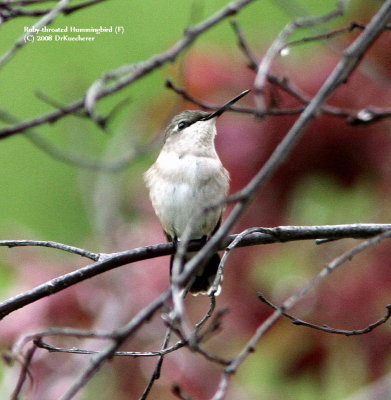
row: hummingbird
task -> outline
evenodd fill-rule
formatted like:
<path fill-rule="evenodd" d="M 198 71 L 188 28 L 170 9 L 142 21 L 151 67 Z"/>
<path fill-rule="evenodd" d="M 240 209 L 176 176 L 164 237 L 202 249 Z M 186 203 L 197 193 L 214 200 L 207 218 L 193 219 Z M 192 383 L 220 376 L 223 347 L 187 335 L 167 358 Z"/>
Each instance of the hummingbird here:
<path fill-rule="evenodd" d="M 190 229 L 189 240 L 199 240 L 204 244 L 217 230 L 221 223 L 224 208 L 223 201 L 227 195 L 229 188 L 229 173 L 224 167 L 215 149 L 216 121 L 230 106 L 247 94 L 250 90 L 246 90 L 223 105 L 213 112 L 208 112 L 196 110 L 186 110 L 173 117 L 165 131 L 164 143 L 155 163 L 144 173 L 144 178 L 154 210 L 161 224 L 167 240 L 176 244 L 180 241 L 186 229 Z M 191 294 L 207 293 L 215 278 L 220 262 L 220 256 L 216 253 L 203 263 L 191 279 L 187 288 Z M 182 261 L 182 265 L 191 258 L 191 253 L 187 253 Z M 170 262 L 170 276 L 172 273 L 174 254 Z"/>

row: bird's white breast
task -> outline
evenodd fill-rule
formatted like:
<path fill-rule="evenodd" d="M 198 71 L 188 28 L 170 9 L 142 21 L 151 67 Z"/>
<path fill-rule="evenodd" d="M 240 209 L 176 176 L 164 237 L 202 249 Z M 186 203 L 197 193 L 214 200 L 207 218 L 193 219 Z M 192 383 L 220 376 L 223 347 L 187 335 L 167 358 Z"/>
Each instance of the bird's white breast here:
<path fill-rule="evenodd" d="M 154 209 L 162 224 L 164 229 L 170 236 L 180 238 L 190 220 L 192 227 L 191 239 L 200 238 L 211 234 L 219 220 L 223 206 L 219 207 L 201 216 L 201 212 L 204 208 L 220 201 L 225 197 L 228 190 L 228 174 L 217 157 L 204 157 L 167 151 L 160 154 L 156 162 L 147 172 L 145 177 Z"/>

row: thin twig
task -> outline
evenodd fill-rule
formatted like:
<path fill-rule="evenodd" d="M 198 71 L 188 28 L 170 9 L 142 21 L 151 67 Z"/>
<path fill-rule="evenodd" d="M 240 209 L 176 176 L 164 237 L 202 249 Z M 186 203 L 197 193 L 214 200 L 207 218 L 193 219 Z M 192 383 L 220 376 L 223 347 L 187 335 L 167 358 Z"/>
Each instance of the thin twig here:
<path fill-rule="evenodd" d="M 367 27 L 365 25 L 358 22 L 352 21 L 349 26 L 340 28 L 323 33 L 318 34 L 313 36 L 309 36 L 299 39 L 291 41 L 286 44 L 283 49 L 310 42 L 330 39 L 336 36 L 338 36 L 344 33 L 348 33 L 352 32 L 357 29 L 358 30 L 363 30 Z M 391 30 L 391 26 L 387 25 L 382 29 L 385 31 Z"/>
<path fill-rule="evenodd" d="M 289 115 L 295 115 L 300 113 L 304 110 L 303 106 L 284 109 L 276 108 L 268 108 L 264 110 L 260 113 L 253 108 L 246 107 L 230 106 L 229 110 L 237 113 L 261 116 L 274 115 L 272 116 Z M 203 102 L 197 99 L 193 96 L 186 90 L 175 85 L 171 80 L 166 80 L 166 87 L 172 90 L 181 96 L 186 100 L 198 106 L 207 110 L 215 110 L 219 108 L 218 106 L 213 106 Z"/>
<path fill-rule="evenodd" d="M 200 331 L 205 324 L 212 316 L 214 312 L 216 305 L 216 299 L 214 294 L 212 293 L 210 294 L 209 295 L 210 303 L 209 308 L 205 315 L 204 316 L 195 326 L 195 333 L 198 335 Z"/>
<path fill-rule="evenodd" d="M 14 390 L 10 398 L 10 400 L 19 400 L 20 398 L 20 394 L 25 381 L 29 376 L 32 380 L 29 370 L 32 360 L 34 354 L 36 349 L 36 346 L 32 345 L 30 348 L 27 352 L 25 357 L 23 359 L 22 368 L 20 372 L 18 380 Z"/>
<path fill-rule="evenodd" d="M 15 247 L 25 247 L 29 246 L 30 247 L 35 246 L 42 247 L 46 247 L 60 250 L 78 255 L 88 258 L 94 261 L 98 261 L 100 258 L 100 254 L 94 253 L 84 249 L 72 246 L 57 242 L 51 241 L 29 240 L 0 240 L 0 246 L 6 246 L 10 248 Z"/>
<path fill-rule="evenodd" d="M 59 336 L 64 337 L 68 337 L 89 338 L 103 340 L 112 340 L 114 335 L 110 332 L 99 332 L 91 330 L 85 330 L 70 328 L 51 328 L 49 329 L 21 336 L 14 344 L 12 347 L 12 354 L 18 357 L 22 352 L 24 347 L 28 342 L 35 341 L 40 341 L 44 337 Z"/>
<path fill-rule="evenodd" d="M 43 3 L 47 3 L 51 2 L 52 3 L 56 1 L 57 0 L 7 0 L 3 1 L 0 1 L 0 6 L 5 7 L 7 7 L 11 5 L 26 6 L 35 5 Z"/>
<path fill-rule="evenodd" d="M 180 341 L 186 342 L 190 350 L 194 352 L 198 353 L 203 356 L 207 360 L 213 362 L 222 366 L 228 366 L 230 362 L 216 355 L 212 354 L 201 347 L 200 344 L 206 341 L 210 337 L 214 335 L 219 331 L 221 324 L 221 320 L 228 310 L 226 309 L 220 310 L 214 315 L 210 325 L 200 334 L 199 329 L 195 328 L 193 332 L 188 336 L 184 332 L 180 325 L 175 321 L 173 319 L 169 326 L 174 333 L 179 337 Z"/>
<path fill-rule="evenodd" d="M 361 329 L 351 330 L 347 330 L 332 328 L 328 326 L 324 325 L 319 325 L 308 322 L 300 319 L 282 310 L 282 315 L 286 317 L 291 320 L 293 324 L 307 327 L 325 332 L 330 333 L 348 336 L 359 335 L 365 334 L 370 332 L 379 326 L 383 324 L 388 321 L 391 317 L 391 303 L 386 306 L 387 311 L 385 315 L 376 321 Z M 275 310 L 279 310 L 279 307 L 275 305 L 267 299 L 266 299 L 264 295 L 258 292 L 258 298 L 263 302 Z"/>
<path fill-rule="evenodd" d="M 160 378 L 161 369 L 163 364 L 164 356 L 167 353 L 163 353 L 166 350 L 170 340 L 171 336 L 171 327 L 168 327 L 162 344 L 161 349 L 162 354 L 159 356 L 159 358 L 146 387 L 141 397 L 140 396 L 140 400 L 145 400 L 150 392 L 156 380 Z M 183 339 L 181 343 L 186 343 Z"/>
<path fill-rule="evenodd" d="M 231 250 L 238 246 L 241 241 L 249 234 L 257 232 L 264 231 L 262 228 L 250 228 L 238 234 L 232 242 L 227 247 L 221 259 L 216 276 L 212 285 L 208 293 L 213 296 L 218 292 L 220 284 L 223 278 L 224 267 L 226 262 L 228 258 L 231 253 Z"/>
<path fill-rule="evenodd" d="M 145 352 L 139 352 L 119 351 L 115 352 L 112 356 L 119 357 L 130 357 L 134 358 L 145 357 L 160 357 L 175 351 L 185 346 L 187 344 L 183 341 L 179 341 L 173 345 L 162 350 Z M 56 352 L 73 354 L 88 355 L 98 354 L 99 351 L 83 349 L 75 348 L 66 348 L 62 347 L 54 346 L 43 341 L 39 339 L 33 341 L 36 346 L 43 349 L 47 350 L 50 352 Z"/>
<path fill-rule="evenodd" d="M 39 17 L 48 14 L 52 9 L 36 9 L 30 10 L 19 6 L 27 6 L 36 5 L 42 3 L 50 2 L 54 2 L 56 0 L 34 1 L 30 1 L 27 0 L 23 1 L 3 2 L 5 1 L 0 2 L 0 6 L 4 10 L 0 10 L 0 14 L 2 17 L 2 23 L 18 17 Z M 77 4 L 79 5 L 65 7 L 61 12 L 65 15 L 68 15 L 81 10 L 88 7 L 92 6 L 107 0 L 91 0 L 84 3 Z"/>
<path fill-rule="evenodd" d="M 220 108 L 220 106 L 214 106 L 203 102 L 197 99 L 189 93 L 187 90 L 176 85 L 174 83 L 171 79 L 167 79 L 165 83 L 165 87 L 173 91 L 181 96 L 186 100 L 206 110 L 216 110 Z M 229 107 L 230 111 L 242 113 L 247 114 L 252 114 L 254 109 L 248 108 L 244 108 L 233 105 Z"/>
<path fill-rule="evenodd" d="M 242 30 L 239 24 L 236 20 L 231 20 L 231 25 L 237 37 L 239 47 L 248 59 L 248 67 L 253 70 L 256 71 L 258 67 L 258 62 L 257 58 L 248 44 L 244 37 L 243 31 Z"/>
<path fill-rule="evenodd" d="M 311 96 L 306 94 L 301 90 L 290 82 L 287 78 L 283 77 L 279 77 L 275 75 L 269 73 L 267 78 L 269 82 L 279 87 L 287 93 L 299 101 L 304 105 L 308 105 L 311 100 Z M 326 104 L 323 104 L 319 109 L 326 114 L 335 116 L 343 118 L 352 118 L 357 112 L 357 110 L 338 107 Z"/>

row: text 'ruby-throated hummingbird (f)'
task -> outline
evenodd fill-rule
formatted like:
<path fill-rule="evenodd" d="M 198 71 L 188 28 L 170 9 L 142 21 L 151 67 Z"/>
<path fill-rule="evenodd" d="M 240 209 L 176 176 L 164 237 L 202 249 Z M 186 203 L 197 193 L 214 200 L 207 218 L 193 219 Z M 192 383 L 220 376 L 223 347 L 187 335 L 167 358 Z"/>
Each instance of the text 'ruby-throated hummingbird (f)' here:
<path fill-rule="evenodd" d="M 148 170 L 144 176 L 154 210 L 160 221 L 167 239 L 175 243 L 182 238 L 186 228 L 191 231 L 187 239 L 192 240 L 199 239 L 205 241 L 219 228 L 224 208 L 223 204 L 202 213 L 207 207 L 220 203 L 226 197 L 229 187 L 229 173 L 223 166 L 216 152 L 214 141 L 216 134 L 216 119 L 233 104 L 250 91 L 246 90 L 225 104 L 216 111 L 211 113 L 200 111 L 184 111 L 174 117 L 166 129 L 165 134 L 164 144 L 156 161 Z M 214 280 L 220 261 L 220 256 L 216 253 L 211 256 L 196 273 L 189 283 L 189 289 L 191 293 L 207 292 Z M 186 256 L 184 262 L 189 259 L 190 255 Z M 171 269 L 173 260 L 173 255 L 171 261 Z"/>

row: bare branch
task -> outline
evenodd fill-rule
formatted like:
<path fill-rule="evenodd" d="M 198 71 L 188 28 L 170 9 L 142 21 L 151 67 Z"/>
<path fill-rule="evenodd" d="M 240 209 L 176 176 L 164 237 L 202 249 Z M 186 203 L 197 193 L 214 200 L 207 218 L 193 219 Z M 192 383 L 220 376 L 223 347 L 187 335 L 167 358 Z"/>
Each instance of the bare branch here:
<path fill-rule="evenodd" d="M 81 249 L 55 242 L 20 240 L 0 241 L 0 245 L 15 247 L 20 246 L 43 246 L 72 252 L 77 254 L 86 252 L 86 254 L 90 253 L 91 257 L 99 256 L 99 261 L 48 281 L 30 290 L 10 298 L 0 303 L 0 320 L 12 312 L 45 297 L 63 290 L 75 284 L 115 268 L 139 261 L 167 255 L 174 254 L 176 249 L 174 244 L 170 242 L 132 249 L 132 250 L 109 254 L 97 254 Z M 291 226 L 271 228 L 255 228 L 256 232 L 245 235 L 235 247 L 251 246 L 259 244 L 267 244 L 299 240 L 333 239 L 352 238 L 368 238 L 391 229 L 391 224 L 355 224 L 351 225 L 307 226 Z M 221 242 L 216 250 L 227 248 L 235 239 L 238 235 L 229 235 Z M 192 251 L 200 250 L 201 245 L 198 240 L 189 243 L 188 249 Z"/>

